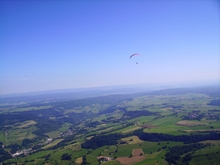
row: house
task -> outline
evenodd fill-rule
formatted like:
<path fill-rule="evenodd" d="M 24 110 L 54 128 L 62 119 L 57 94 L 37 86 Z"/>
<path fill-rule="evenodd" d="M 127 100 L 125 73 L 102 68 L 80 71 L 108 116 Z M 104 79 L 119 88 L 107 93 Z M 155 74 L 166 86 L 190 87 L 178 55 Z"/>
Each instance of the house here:
<path fill-rule="evenodd" d="M 98 159 L 98 161 L 103 162 L 111 160 L 109 157 L 105 156 L 101 156 L 97 157 Z"/>

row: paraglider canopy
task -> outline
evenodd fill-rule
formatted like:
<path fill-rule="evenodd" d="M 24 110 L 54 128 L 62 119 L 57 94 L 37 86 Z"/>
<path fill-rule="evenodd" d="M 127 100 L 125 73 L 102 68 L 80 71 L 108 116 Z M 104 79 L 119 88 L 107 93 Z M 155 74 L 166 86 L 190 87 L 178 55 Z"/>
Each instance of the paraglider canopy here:
<path fill-rule="evenodd" d="M 129 57 L 132 58 L 134 56 L 140 56 L 140 54 L 138 53 L 134 53 L 136 54 L 133 54 Z"/>

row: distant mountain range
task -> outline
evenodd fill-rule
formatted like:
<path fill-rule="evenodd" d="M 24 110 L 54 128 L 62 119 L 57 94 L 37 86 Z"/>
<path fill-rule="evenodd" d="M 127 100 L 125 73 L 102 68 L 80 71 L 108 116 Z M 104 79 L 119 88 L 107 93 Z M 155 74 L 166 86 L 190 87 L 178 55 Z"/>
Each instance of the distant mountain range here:
<path fill-rule="evenodd" d="M 215 85 L 198 86 L 188 87 L 167 86 L 163 86 L 149 85 L 144 84 L 142 85 L 135 85 L 113 86 L 96 87 L 86 88 L 66 89 L 58 90 L 54 90 L 38 92 L 33 92 L 20 94 L 16 94 L 4 95 L 0 96 L 0 103 L 16 103 L 21 102 L 40 101 L 51 100 L 49 101 L 62 100 L 79 99 L 83 98 L 101 96 L 105 95 L 118 94 L 142 93 L 155 94 L 161 93 L 162 94 L 174 94 L 190 92 L 207 93 L 205 94 L 211 95 L 220 96 L 220 86 L 219 84 Z"/>

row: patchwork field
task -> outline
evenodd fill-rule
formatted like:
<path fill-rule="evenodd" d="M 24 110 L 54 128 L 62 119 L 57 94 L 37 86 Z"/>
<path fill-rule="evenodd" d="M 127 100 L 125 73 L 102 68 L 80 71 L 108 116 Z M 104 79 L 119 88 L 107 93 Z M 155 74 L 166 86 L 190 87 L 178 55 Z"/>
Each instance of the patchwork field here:
<path fill-rule="evenodd" d="M 96 97 L 76 100 L 58 101 L 43 103 L 38 106 L 30 105 L 17 107 L 14 105 L 11 107 L 1 108 L 5 110 L 10 109 L 8 112 L 17 112 L 8 118 L 2 117 L 0 122 L 4 123 L 1 127 L 0 140 L 4 145 L 4 151 L 11 152 L 13 148 L 16 153 L 16 147 L 20 146 L 20 150 L 37 147 L 36 151 L 27 155 L 9 159 L 3 163 L 10 164 L 16 163 L 32 165 L 39 164 L 61 164 L 65 165 L 72 164 L 88 164 L 95 165 L 99 164 L 112 165 L 166 165 L 171 164 L 166 154 L 170 152 L 172 147 L 182 147 L 192 145 L 184 142 L 181 138 L 185 136 L 201 135 L 202 136 L 220 132 L 220 106 L 208 104 L 212 101 L 220 98 L 201 93 L 166 94 L 162 93 L 145 95 L 143 94 L 133 96 L 119 95 Z M 191 165 L 202 164 L 215 164 L 219 163 L 220 145 L 219 139 L 213 140 L 208 139 L 202 140 L 195 136 L 195 143 L 203 144 L 207 144 L 207 146 L 181 154 L 178 161 L 182 161 L 185 155 L 189 154 L 191 159 L 188 163 Z M 23 119 L 22 111 L 32 114 Z M 108 160 L 98 160 L 97 156 L 102 156 L 108 158 Z M 55 139 L 47 144 L 46 142 L 49 137 Z M 145 138 L 146 134 L 149 137 Z"/>
<path fill-rule="evenodd" d="M 145 159 L 145 156 L 142 150 L 143 149 L 133 149 L 133 150 L 130 156 L 128 157 L 120 157 L 115 160 L 118 160 L 121 164 L 126 165 L 132 165 L 141 161 Z"/>

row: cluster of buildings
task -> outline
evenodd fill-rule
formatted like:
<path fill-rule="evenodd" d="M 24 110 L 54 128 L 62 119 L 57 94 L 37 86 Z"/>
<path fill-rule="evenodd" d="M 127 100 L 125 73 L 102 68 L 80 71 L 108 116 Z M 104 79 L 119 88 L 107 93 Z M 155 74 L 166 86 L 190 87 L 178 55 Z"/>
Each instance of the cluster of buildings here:
<path fill-rule="evenodd" d="M 112 159 L 110 157 L 104 156 L 98 156 L 97 158 L 99 162 L 103 162 L 110 161 Z"/>
<path fill-rule="evenodd" d="M 12 154 L 12 157 L 16 157 L 22 155 L 22 154 L 27 155 L 27 154 L 32 152 L 32 148 L 27 148 L 29 149 L 20 150 L 22 151 L 17 151 L 16 153 Z"/>
<path fill-rule="evenodd" d="M 16 157 L 22 155 L 27 155 L 28 154 L 36 151 L 34 148 L 32 151 L 32 148 L 30 148 L 26 149 L 20 150 L 13 154 L 12 155 L 11 153 L 12 157 Z M 48 144 L 52 142 L 54 140 L 52 138 L 48 138 L 45 143 L 39 143 L 38 145 L 40 146 Z"/>
<path fill-rule="evenodd" d="M 68 129 L 67 131 L 62 133 L 61 131 L 60 136 L 63 137 L 69 136 L 73 134 L 72 130 Z"/>
<path fill-rule="evenodd" d="M 189 113 L 189 115 L 188 116 L 192 119 L 197 118 L 201 115 L 197 112 L 192 112 L 194 113 Z"/>
<path fill-rule="evenodd" d="M 184 116 L 184 118 L 182 119 L 189 120 L 201 120 L 202 118 L 206 118 L 208 120 L 219 120 L 220 118 L 220 113 L 209 113 L 211 112 L 204 114 L 206 113 L 201 113 L 201 114 L 198 112 L 192 112 L 187 115 L 189 116 Z"/>
<path fill-rule="evenodd" d="M 214 120 L 219 120 L 220 116 L 220 114 L 218 113 L 207 113 L 206 116 L 207 119 Z"/>
<path fill-rule="evenodd" d="M 52 138 L 48 138 L 46 142 L 46 143 L 50 143 L 54 140 Z"/>

